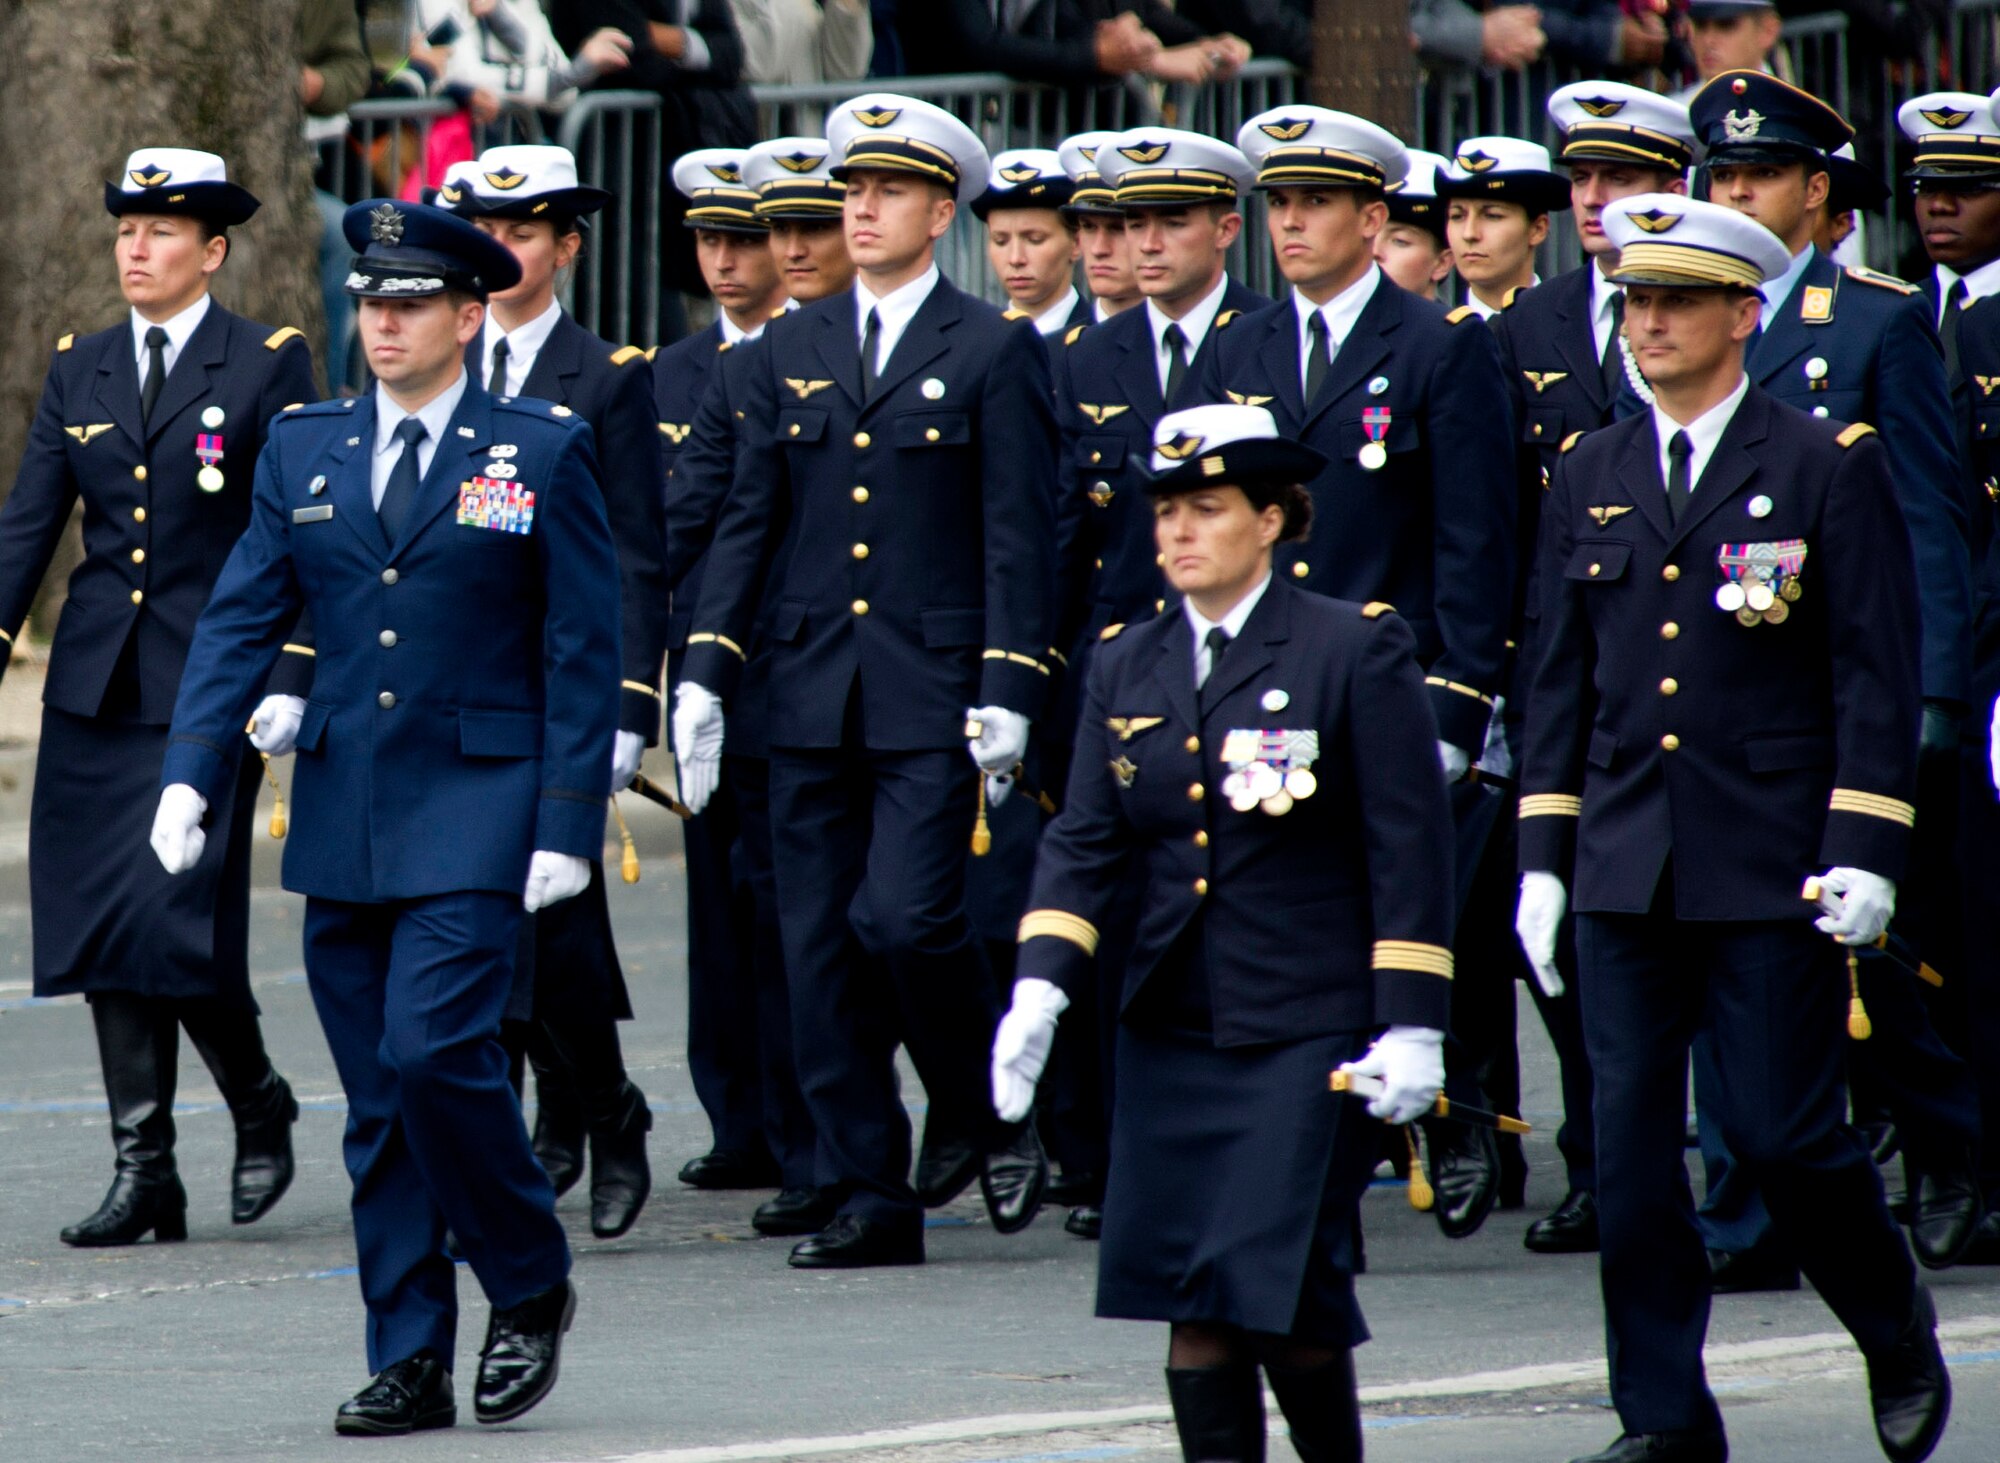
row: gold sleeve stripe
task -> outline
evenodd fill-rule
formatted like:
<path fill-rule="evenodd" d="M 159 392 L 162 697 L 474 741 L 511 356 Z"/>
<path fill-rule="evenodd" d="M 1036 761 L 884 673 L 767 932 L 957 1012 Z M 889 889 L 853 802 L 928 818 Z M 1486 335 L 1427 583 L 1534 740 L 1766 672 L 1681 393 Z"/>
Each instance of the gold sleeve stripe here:
<path fill-rule="evenodd" d="M 1580 795 L 1557 794 L 1524 795 L 1520 801 L 1518 816 L 1524 818 L 1535 816 L 1557 816 L 1580 817 L 1581 799 Z"/>
<path fill-rule="evenodd" d="M 1425 685 L 1440 687 L 1477 700 L 1489 706 L 1493 704 L 1493 698 L 1465 685 L 1435 676 L 1426 676 Z"/>
<path fill-rule="evenodd" d="M 1047 653 L 1052 660 L 1061 665 L 1067 668 L 1069 663 L 1065 655 L 1053 647 L 1050 647 Z"/>
<path fill-rule="evenodd" d="M 1375 969 L 1408 970 L 1434 974 L 1450 980 L 1454 975 L 1453 954 L 1447 947 L 1427 943 L 1392 940 L 1379 940 L 1374 943 L 1372 964 Z"/>
<path fill-rule="evenodd" d="M 982 659 L 989 661 L 1004 661 L 1029 667 L 1046 676 L 1052 674 L 1047 666 L 1035 658 L 1014 652 L 997 649 L 986 649 Z"/>
<path fill-rule="evenodd" d="M 1914 827 L 1915 809 L 1911 803 L 1876 794 L 1836 788 L 1830 797 L 1830 811 L 1867 815 Z"/>
<path fill-rule="evenodd" d="M 717 633 L 702 632 L 687 636 L 686 644 L 690 646 L 707 643 L 715 643 L 735 654 L 740 659 L 748 661 L 741 647 L 728 637 Z"/>
<path fill-rule="evenodd" d="M 1024 915 L 1018 927 L 1018 942 L 1023 943 L 1036 936 L 1050 936 L 1066 940 L 1082 949 L 1086 955 L 1095 955 L 1099 940 L 1099 930 L 1089 922 L 1064 910 L 1033 910 Z"/>
<path fill-rule="evenodd" d="M 288 653 L 316 659 L 316 648 L 295 643 L 285 643 L 282 648 L 282 653 Z"/>
<path fill-rule="evenodd" d="M 621 681 L 621 688 L 650 696 L 656 700 L 662 699 L 660 691 L 653 687 L 637 681 L 627 679 Z"/>

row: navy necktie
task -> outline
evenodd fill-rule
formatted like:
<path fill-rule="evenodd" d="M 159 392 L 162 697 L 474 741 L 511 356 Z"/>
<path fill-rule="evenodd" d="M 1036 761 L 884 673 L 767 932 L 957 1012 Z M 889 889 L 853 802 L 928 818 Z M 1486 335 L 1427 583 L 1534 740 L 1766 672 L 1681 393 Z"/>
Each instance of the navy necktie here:
<path fill-rule="evenodd" d="M 392 466 L 378 512 L 379 519 L 391 543 L 397 542 L 414 501 L 420 481 L 418 461 L 418 445 L 428 434 L 422 421 L 414 417 L 407 417 L 394 428 L 394 434 L 403 444 L 401 454 Z"/>
<path fill-rule="evenodd" d="M 1677 525 L 1691 501 L 1691 440 L 1685 431 L 1676 431 L 1668 442 L 1669 470 L 1666 488 L 1671 521 Z"/>
<path fill-rule="evenodd" d="M 141 396 L 142 420 L 148 422 L 164 384 L 167 368 L 164 358 L 164 350 L 169 340 L 167 332 L 162 327 L 152 326 L 145 331 L 144 342 L 148 352 L 148 369 Z"/>
<path fill-rule="evenodd" d="M 1205 674 L 1200 677 L 1197 684 L 1198 693 L 1204 690 L 1219 668 L 1220 661 L 1231 639 L 1227 631 L 1220 626 L 1212 626 L 1208 632 L 1204 642 L 1208 652 L 1208 666 Z"/>

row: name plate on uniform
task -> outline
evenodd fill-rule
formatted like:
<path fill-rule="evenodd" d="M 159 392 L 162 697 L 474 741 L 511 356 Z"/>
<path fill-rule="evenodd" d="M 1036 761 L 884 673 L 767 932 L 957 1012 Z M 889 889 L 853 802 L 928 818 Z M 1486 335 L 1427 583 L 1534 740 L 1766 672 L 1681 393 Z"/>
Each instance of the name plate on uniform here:
<path fill-rule="evenodd" d="M 457 518 L 458 525 L 501 532 L 527 534 L 531 532 L 536 494 L 518 482 L 478 476 L 461 484 Z"/>
<path fill-rule="evenodd" d="M 332 520 L 335 511 L 330 503 L 315 506 L 293 509 L 292 520 L 294 525 Z"/>

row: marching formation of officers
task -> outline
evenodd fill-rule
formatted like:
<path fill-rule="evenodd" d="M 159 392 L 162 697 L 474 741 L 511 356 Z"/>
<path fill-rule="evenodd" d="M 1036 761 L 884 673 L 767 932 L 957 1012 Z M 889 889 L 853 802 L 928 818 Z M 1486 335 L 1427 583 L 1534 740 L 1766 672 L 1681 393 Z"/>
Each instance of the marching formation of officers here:
<path fill-rule="evenodd" d="M 2000 867 L 2000 403 L 2000 122 L 1988 97 L 1938 92 L 1905 105 L 1918 227 L 1936 270 L 1918 287 L 1832 258 L 1879 186 L 1843 155 L 1853 130 L 1826 104 L 1764 73 L 1728 72 L 1683 104 L 1613 81 L 1566 85 L 1547 102 L 1561 146 L 1477 137 L 1436 158 L 1359 117 L 1299 104 L 1252 117 L 1231 142 L 1155 126 L 994 155 L 949 111 L 883 92 L 841 104 L 822 135 L 687 153 L 673 168 L 718 319 L 656 353 L 597 340 L 557 300 L 605 196 L 559 147 L 500 147 L 453 169 L 429 205 L 370 199 L 346 215 L 369 395 L 316 403 L 300 333 L 239 320 L 207 292 L 254 200 L 210 153 L 142 148 L 106 192 L 130 322 L 60 341 L 0 533 L 0 636 L 10 648 L 77 501 L 86 541 L 50 655 L 31 856 L 36 994 L 84 993 L 96 1024 L 117 1156 L 112 1188 L 67 1245 L 187 1237 L 171 1115 L 179 1029 L 188 1029 L 236 1119 L 232 1219 L 257 1221 L 290 1184 L 296 1101 L 264 1053 L 246 967 L 249 850 L 261 757 L 296 756 L 284 885 L 306 896 L 306 973 L 349 1101 L 346 1142 L 372 1383 L 338 1409 L 339 1432 L 391 1435 L 455 1422 L 456 1251 L 492 1304 L 474 1398 L 480 1422 L 518 1418 L 550 1390 L 577 1301 L 555 1199 L 587 1175 L 593 1235 L 629 1230 L 650 1193 L 647 1099 L 625 1073 L 616 1024 L 631 1015 L 604 894 L 605 803 L 668 736 L 687 811 L 691 1071 L 715 1140 L 679 1177 L 697 1188 L 776 1190 L 751 1219 L 807 1270 L 922 1263 L 925 1213 L 974 1185 L 1001 1234 L 1062 1203 L 1071 1233 L 1101 1242 L 1098 1314 L 1169 1323 L 1167 1386 L 1189 1463 L 1262 1458 L 1267 1379 L 1304 1459 L 1359 1459 L 1360 1196 L 1381 1160 L 1403 1164 L 1452 1238 L 1523 1202 L 1513 982 L 1527 979 L 1561 1062 L 1566 1197 L 1526 1231 L 1531 1251 L 1600 1254 L 1619 1437 L 1596 1463 L 1727 1458 L 1701 1355 L 1712 1292 L 1815 1285 L 1860 1346 L 1884 1454 L 1922 1460 L 1943 1436 L 1951 1389 L 1918 1268 L 1999 1261 L 2000 947 L 1981 926 Z M 934 257 L 961 208 L 981 222 L 1006 309 L 959 291 Z M 1272 303 L 1226 272 L 1253 191 L 1286 296 Z M 1586 262 L 1543 283 L 1533 250 L 1572 209 Z M 1697 1213 L 1684 1167 L 1689 1062 L 1708 1185 Z M 903 1047 L 929 1099 L 918 1146 L 898 1087 Z M 1876 1166 L 1900 1148 L 1909 1182 L 1892 1202 Z M 1455 251 L 1469 303 L 1436 303 Z"/>

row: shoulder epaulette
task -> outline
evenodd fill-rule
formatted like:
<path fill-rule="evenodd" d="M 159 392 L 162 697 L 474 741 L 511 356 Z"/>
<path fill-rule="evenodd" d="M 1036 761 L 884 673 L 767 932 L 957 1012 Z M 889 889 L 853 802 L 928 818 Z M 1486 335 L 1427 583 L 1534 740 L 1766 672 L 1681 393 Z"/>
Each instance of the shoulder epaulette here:
<path fill-rule="evenodd" d="M 1586 435 L 1585 431 L 1580 430 L 1570 433 L 1560 444 L 1559 452 L 1565 454 L 1572 450 L 1582 438 Z"/>
<path fill-rule="evenodd" d="M 1372 620 L 1379 618 L 1383 615 L 1394 611 L 1394 606 L 1388 602 L 1378 601 L 1371 601 L 1362 606 L 1361 612 L 1363 619 Z"/>
<path fill-rule="evenodd" d="M 267 350 L 276 351 L 292 338 L 303 338 L 303 333 L 298 327 L 286 326 L 275 331 L 265 339 L 264 345 Z"/>
<path fill-rule="evenodd" d="M 656 346 L 647 349 L 644 353 L 648 362 L 652 362 L 655 358 L 660 347 Z"/>
<path fill-rule="evenodd" d="M 1011 307 L 1003 312 L 1003 319 L 1010 321 L 1029 319 L 1033 318 L 1031 313 L 1018 307 Z"/>
<path fill-rule="evenodd" d="M 279 413 L 277 419 L 282 421 L 297 420 L 317 416 L 332 415 L 344 410 L 351 410 L 358 398 L 328 398 L 316 402 L 287 404 Z"/>
<path fill-rule="evenodd" d="M 1099 634 L 1099 641 L 1109 641 L 1116 638 L 1127 627 L 1121 622 L 1108 625 Z"/>
<path fill-rule="evenodd" d="M 1848 266 L 1845 271 L 1847 277 L 1906 295 L 1919 294 L 1919 287 L 1890 275 L 1859 266 Z"/>
<path fill-rule="evenodd" d="M 302 407 L 305 403 L 301 402 L 288 403 L 280 409 L 284 412 L 289 412 L 297 410 Z"/>
<path fill-rule="evenodd" d="M 1080 323 L 1066 331 L 1063 338 L 1063 342 L 1065 346 L 1073 345 L 1083 333 L 1088 326 Z"/>
<path fill-rule="evenodd" d="M 1508 289 L 1503 297 L 1502 310 L 1511 308 L 1522 291 L 1522 287 L 1516 286 Z"/>
<path fill-rule="evenodd" d="M 612 364 L 616 366 L 622 366 L 647 355 L 644 350 L 634 345 L 626 345 L 613 352 L 610 358 Z"/>
<path fill-rule="evenodd" d="M 73 348 L 75 337 L 74 333 L 65 333 L 59 337 L 55 348 L 57 352 L 66 352 Z"/>
<path fill-rule="evenodd" d="M 1214 322 L 1214 328 L 1226 328 L 1244 313 L 1241 309 L 1228 309 L 1219 313 Z"/>
<path fill-rule="evenodd" d="M 1877 434 L 1877 429 L 1872 425 L 1858 421 L 1844 428 L 1835 440 L 1844 449 L 1850 448 L 1865 437 Z"/>
<path fill-rule="evenodd" d="M 1478 312 L 1469 305 L 1461 305 L 1448 312 L 1445 318 L 1447 323 L 1455 325 L 1461 323 L 1466 319 L 1476 317 Z"/>

